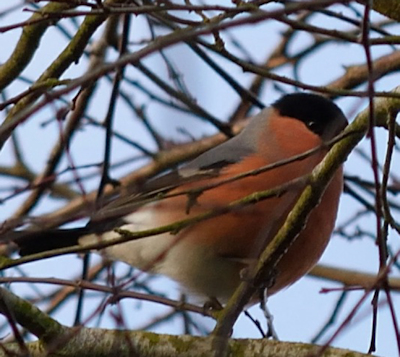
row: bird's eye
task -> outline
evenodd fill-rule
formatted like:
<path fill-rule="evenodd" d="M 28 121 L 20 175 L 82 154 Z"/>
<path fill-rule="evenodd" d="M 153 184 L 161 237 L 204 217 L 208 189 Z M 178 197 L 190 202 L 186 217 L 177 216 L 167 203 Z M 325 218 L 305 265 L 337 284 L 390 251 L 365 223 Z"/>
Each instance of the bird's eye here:
<path fill-rule="evenodd" d="M 310 121 L 306 123 L 307 126 L 310 130 L 314 131 L 317 127 L 317 123 L 313 121 Z"/>

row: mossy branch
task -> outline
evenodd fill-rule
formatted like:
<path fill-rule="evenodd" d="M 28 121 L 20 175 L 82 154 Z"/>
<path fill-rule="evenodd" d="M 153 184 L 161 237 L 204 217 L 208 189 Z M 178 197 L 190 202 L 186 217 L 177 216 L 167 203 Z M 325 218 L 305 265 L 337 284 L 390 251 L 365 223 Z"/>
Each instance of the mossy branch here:
<path fill-rule="evenodd" d="M 33 87 L 38 86 L 43 82 L 45 82 L 51 79 L 57 79 L 68 69 L 71 64 L 78 62 L 81 57 L 83 52 L 88 44 L 91 37 L 101 24 L 107 19 L 106 15 L 100 14 L 102 15 L 87 16 L 72 39 L 61 53 L 53 62 L 42 74 L 33 85 Z M 9 125 L 17 113 L 21 113 L 25 110 L 41 95 L 41 91 L 35 91 L 22 99 L 12 108 L 0 128 L 7 128 L 3 132 L 0 139 L 0 149 L 11 134 L 17 125 Z M 109 4 L 121 2 L 118 0 L 109 0 L 105 2 Z"/>
<path fill-rule="evenodd" d="M 49 14 L 66 10 L 74 6 L 65 2 L 65 3 L 52 2 L 43 7 L 41 11 L 33 14 L 27 23 L 31 22 L 34 24 L 25 26 L 13 52 L 6 62 L 0 66 L 0 91 L 1 91 L 16 79 L 19 74 L 23 71 L 30 62 L 40 44 L 41 39 L 47 29 L 56 22 L 60 18 L 52 17 Z M 43 18 L 43 21 L 37 22 L 37 21 Z M 47 14 L 42 15 L 42 11 Z M 48 20 L 45 21 L 46 17 Z"/>
<path fill-rule="evenodd" d="M 0 306 L 0 313 L 14 316 L 16 322 L 38 336 L 38 341 L 27 343 L 24 349 L 31 357 L 42 356 L 72 356 L 76 357 L 85 356 L 97 357 L 114 356 L 169 357 L 167 356 L 182 357 L 210 356 L 213 354 L 212 337 L 164 335 L 140 331 L 124 331 L 79 327 L 70 328 L 59 324 L 35 307 L 4 288 L 0 288 L 0 298 L 7 307 L 7 314 Z M 276 357 L 292 356 L 303 357 L 309 356 L 318 351 L 318 346 L 309 344 L 272 341 L 265 339 L 230 339 L 229 344 L 229 352 L 227 356 Z M 343 357 L 347 356 L 360 357 L 365 357 L 370 355 L 329 347 L 321 357 Z M 21 346 L 16 343 L 5 343 L 0 350 L 0 357 L 7 357 L 16 353 L 21 353 Z"/>
<path fill-rule="evenodd" d="M 375 0 L 373 1 L 372 2 L 372 8 L 376 11 L 383 15 L 396 21 L 400 21 L 400 2 L 397 0 Z M 366 3 L 366 0 L 357 0 L 359 3 L 364 4 Z"/>

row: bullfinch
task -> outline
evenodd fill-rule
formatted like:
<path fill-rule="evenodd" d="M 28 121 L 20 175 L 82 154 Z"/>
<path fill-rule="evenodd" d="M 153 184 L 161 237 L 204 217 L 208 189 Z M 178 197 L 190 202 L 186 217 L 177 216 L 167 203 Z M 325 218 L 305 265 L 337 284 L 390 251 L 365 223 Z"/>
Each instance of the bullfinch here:
<path fill-rule="evenodd" d="M 273 189 L 292 182 L 311 173 L 328 152 L 327 143 L 339 134 L 348 124 L 345 116 L 338 106 L 328 99 L 318 95 L 307 93 L 296 93 L 284 96 L 269 107 L 253 117 L 241 133 L 216 147 L 205 152 L 190 162 L 171 172 L 149 181 L 142 191 L 166 194 L 165 198 L 141 205 L 137 204 L 139 194 L 118 197 L 96 212 L 87 226 L 83 228 L 28 232 L 16 240 L 22 255 L 77 244 L 83 245 L 120 237 L 117 228 L 133 232 L 155 228 L 211 211 L 226 208 L 230 203 L 256 192 Z M 147 272 L 165 275 L 175 280 L 188 292 L 206 299 L 215 298 L 222 303 L 226 302 L 240 283 L 242 270 L 254 263 L 282 225 L 293 207 L 306 184 L 302 183 L 292 186 L 282 194 L 251 204 L 236 208 L 189 226 L 173 234 L 169 232 L 126 242 L 105 248 L 100 252 L 113 260 L 122 261 Z M 268 290 L 268 295 L 273 294 L 293 283 L 309 271 L 317 262 L 327 245 L 334 227 L 338 206 L 343 184 L 343 175 L 341 167 L 335 174 L 323 195 L 318 206 L 314 208 L 303 230 L 278 264 L 273 285 Z M 274 166 L 267 170 L 235 180 L 233 178 L 240 174 L 276 164 L 284 160 L 287 164 Z M 198 190 L 195 199 L 186 193 L 191 190 Z M 315 149 L 300 159 L 289 159 Z"/>

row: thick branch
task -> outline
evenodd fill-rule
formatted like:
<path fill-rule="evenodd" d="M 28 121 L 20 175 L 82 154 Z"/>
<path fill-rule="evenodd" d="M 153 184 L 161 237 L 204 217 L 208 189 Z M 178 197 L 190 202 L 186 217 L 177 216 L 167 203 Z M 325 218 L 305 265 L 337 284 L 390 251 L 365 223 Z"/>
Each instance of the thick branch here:
<path fill-rule="evenodd" d="M 359 286 L 362 288 L 369 288 L 372 286 L 376 285 L 377 281 L 379 278 L 378 274 L 370 274 L 354 270 L 339 268 L 332 267 L 323 265 L 318 265 L 313 268 L 309 273 L 309 275 L 321 279 L 335 281 L 347 286 Z M 400 278 L 388 278 L 389 288 L 393 291 L 400 291 Z"/>
<path fill-rule="evenodd" d="M 120 331 L 79 327 L 80 328 L 70 328 L 60 325 L 38 309 L 5 289 L 0 289 L 0 298 L 7 307 L 7 312 L 0 306 L 0 313 L 14 316 L 16 322 L 40 337 L 38 341 L 26 344 L 30 356 L 34 357 L 39 356 L 88 356 L 89 350 L 92 357 L 117 356 L 166 357 L 170 356 L 181 357 L 211 356 L 213 352 L 212 337 L 160 335 L 153 333 L 138 331 Z M 265 339 L 230 339 L 229 344 L 229 352 L 227 356 L 256 357 L 288 357 L 292 356 L 301 357 L 311 356 L 319 350 L 318 346 L 307 344 L 272 341 Z M 370 355 L 329 347 L 321 357 L 344 357 L 350 355 L 354 357 L 365 357 Z M 15 343 L 4 344 L 0 352 L 0 357 L 7 357 L 11 354 L 21 352 L 21 346 Z"/>
<path fill-rule="evenodd" d="M 189 357 L 212 356 L 213 352 L 212 339 L 210 338 L 183 335 L 179 336 L 171 335 L 160 335 L 153 333 L 137 331 L 115 331 L 111 330 L 82 328 L 73 338 L 65 344 L 63 348 L 46 356 L 60 356 L 87 357 L 90 350 L 90 357 L 118 356 L 123 357 L 133 356 L 148 357 Z M 318 352 L 318 347 L 311 344 L 293 343 L 260 339 L 232 339 L 229 343 L 230 352 L 226 355 L 229 357 L 309 357 Z M 371 355 L 337 348 L 328 348 L 320 357 L 371 357 Z M 43 347 L 39 341 L 27 344 L 31 357 L 43 356 Z M 15 344 L 5 346 L 10 351 L 19 350 Z M 0 357 L 7 356 L 4 352 L 0 352 Z"/>
<path fill-rule="evenodd" d="M 31 22 L 36 24 L 25 26 L 18 42 L 13 52 L 9 58 L 4 64 L 0 66 L 0 92 L 17 78 L 16 77 L 24 70 L 24 68 L 28 65 L 39 46 L 42 36 L 49 27 L 54 24 L 56 18 L 50 17 L 49 14 L 66 10 L 74 6 L 66 2 L 64 3 L 52 2 L 41 9 L 47 14 L 42 16 L 42 12 L 35 13 L 27 22 L 27 23 Z M 47 18 L 50 20 L 34 23 L 38 20 Z"/>
<path fill-rule="evenodd" d="M 372 7 L 374 10 L 387 17 L 397 21 L 400 21 L 400 2 L 397 0 L 376 0 L 372 2 Z M 365 4 L 366 0 L 357 0 L 360 4 Z"/>

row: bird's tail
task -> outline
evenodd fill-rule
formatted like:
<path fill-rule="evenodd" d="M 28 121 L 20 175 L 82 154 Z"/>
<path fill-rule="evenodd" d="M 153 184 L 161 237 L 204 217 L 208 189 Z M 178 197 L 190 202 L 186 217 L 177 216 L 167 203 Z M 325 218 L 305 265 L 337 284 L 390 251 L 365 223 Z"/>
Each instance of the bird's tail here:
<path fill-rule="evenodd" d="M 69 247 L 78 244 L 78 239 L 90 231 L 85 227 L 79 227 L 81 228 L 63 229 L 40 230 L 30 231 L 29 230 L 23 231 L 17 231 L 7 234 L 6 240 L 14 242 L 18 246 L 20 255 L 23 256 L 42 252 L 55 249 Z"/>

